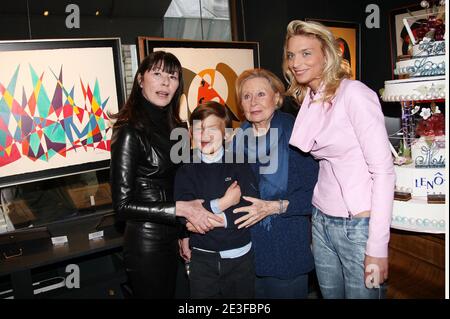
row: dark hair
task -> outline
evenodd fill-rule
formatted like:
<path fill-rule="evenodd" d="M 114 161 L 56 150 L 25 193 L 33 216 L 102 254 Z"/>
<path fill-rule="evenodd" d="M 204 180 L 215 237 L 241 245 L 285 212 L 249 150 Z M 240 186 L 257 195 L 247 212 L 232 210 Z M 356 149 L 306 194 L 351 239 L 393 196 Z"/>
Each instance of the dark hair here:
<path fill-rule="evenodd" d="M 348 44 L 346 40 L 340 37 L 336 39 L 336 41 L 342 51 L 342 58 L 348 61 L 348 62 L 351 67 L 351 58 L 350 49 Z"/>
<path fill-rule="evenodd" d="M 230 112 L 227 107 L 215 101 L 207 101 L 197 106 L 192 113 L 189 118 L 189 122 L 192 128 L 193 120 L 199 120 L 201 121 L 205 119 L 210 115 L 214 115 L 224 121 L 225 128 L 232 128 L 232 117 Z"/>
<path fill-rule="evenodd" d="M 127 123 L 132 125 L 139 130 L 146 131 L 149 124 L 145 121 L 148 116 L 139 100 L 142 98 L 142 89 L 139 84 L 139 77 L 144 76 L 145 72 L 149 71 L 155 68 L 159 68 L 163 65 L 163 71 L 172 74 L 178 71 L 179 85 L 168 107 L 169 123 L 168 123 L 171 129 L 180 125 L 182 122 L 179 116 L 180 100 L 184 87 L 181 64 L 175 55 L 164 51 L 156 51 L 151 53 L 141 62 L 135 75 L 132 88 L 129 96 L 126 102 L 119 112 L 109 116 L 113 119 L 117 119 L 113 127 L 119 127 Z"/>

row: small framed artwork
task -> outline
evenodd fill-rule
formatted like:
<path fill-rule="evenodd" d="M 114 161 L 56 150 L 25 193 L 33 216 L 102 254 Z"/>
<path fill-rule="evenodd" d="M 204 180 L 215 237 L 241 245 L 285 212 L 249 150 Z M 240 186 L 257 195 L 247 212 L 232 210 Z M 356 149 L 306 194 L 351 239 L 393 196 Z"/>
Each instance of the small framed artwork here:
<path fill-rule="evenodd" d="M 140 61 L 151 52 L 159 50 L 170 52 L 179 59 L 183 68 L 184 92 L 181 103 L 180 116 L 182 120 L 187 120 L 190 114 L 199 103 L 214 100 L 226 106 L 233 114 L 234 126 L 238 126 L 239 122 L 245 119 L 237 104 L 235 93 L 235 83 L 238 77 L 244 70 L 259 67 L 259 44 L 255 42 L 229 42 L 207 41 L 175 40 L 147 37 L 138 37 L 138 52 Z"/>
<path fill-rule="evenodd" d="M 307 18 L 306 21 L 315 21 L 327 26 L 334 35 L 339 44 L 341 49 L 343 53 L 343 58 L 347 60 L 351 66 L 352 74 L 352 79 L 361 79 L 361 59 L 360 46 L 361 42 L 360 35 L 360 23 L 351 22 L 328 20 L 317 19 L 311 18 Z"/>
<path fill-rule="evenodd" d="M 109 183 L 103 183 L 96 185 L 89 185 L 80 187 L 68 188 L 67 187 L 67 191 L 74 205 L 78 210 L 87 209 L 100 206 L 111 204 L 111 191 Z"/>
<path fill-rule="evenodd" d="M 101 39 L 0 41 L 0 187 L 2 187 L 101 169 L 109 167 L 112 130 L 110 114 L 117 113 L 124 100 L 124 89 L 121 64 L 120 38 Z"/>

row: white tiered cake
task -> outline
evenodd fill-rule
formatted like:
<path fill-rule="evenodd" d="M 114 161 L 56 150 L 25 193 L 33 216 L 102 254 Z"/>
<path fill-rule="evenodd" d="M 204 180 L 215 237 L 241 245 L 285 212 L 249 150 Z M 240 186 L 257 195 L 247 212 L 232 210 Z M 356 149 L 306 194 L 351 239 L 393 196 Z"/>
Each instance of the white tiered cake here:
<path fill-rule="evenodd" d="M 433 203 L 433 194 L 444 194 L 448 186 L 444 169 L 417 168 L 412 164 L 400 166 L 395 165 L 396 178 L 396 186 L 398 195 L 394 201 L 393 210 L 392 227 L 407 230 L 432 233 L 444 233 L 448 212 L 446 215 L 444 202 L 442 202 L 438 199 L 437 203 Z M 404 197 L 400 196 L 403 194 L 407 195 Z"/>
<path fill-rule="evenodd" d="M 440 40 L 436 41 L 427 37 L 412 47 L 412 58 L 396 62 L 394 74 L 401 79 L 386 81 L 382 99 L 386 102 L 402 102 L 402 123 L 404 135 L 403 142 L 408 149 L 409 164 L 394 166 L 397 177 L 395 199 L 393 209 L 392 227 L 405 230 L 433 233 L 444 233 L 448 215 L 445 209 L 445 194 L 448 188 L 445 171 L 446 154 L 445 150 L 444 117 L 434 102 L 430 108 L 425 107 L 422 102 L 442 101 L 445 97 L 446 80 L 445 71 L 445 42 Z M 423 119 L 418 123 L 417 128 L 413 117 L 422 108 L 421 115 Z"/>
<path fill-rule="evenodd" d="M 404 79 L 385 81 L 385 87 L 382 99 L 387 102 L 414 101 L 418 101 L 442 99 L 446 98 L 445 97 L 446 78 L 444 74 L 443 76 L 437 76 L 414 78 Z"/>
<path fill-rule="evenodd" d="M 382 97 L 384 101 L 392 102 L 399 101 L 418 101 L 444 99 L 446 83 L 445 76 L 445 41 L 422 40 L 420 43 L 413 46 L 413 58 L 396 62 L 396 68 L 394 72 L 395 75 L 403 77 L 403 79 L 386 81 L 384 92 Z"/>
<path fill-rule="evenodd" d="M 445 75 L 445 41 L 422 40 L 419 44 L 413 46 L 413 53 L 412 58 L 396 62 L 396 67 L 393 74 L 400 76 L 428 76 Z"/>

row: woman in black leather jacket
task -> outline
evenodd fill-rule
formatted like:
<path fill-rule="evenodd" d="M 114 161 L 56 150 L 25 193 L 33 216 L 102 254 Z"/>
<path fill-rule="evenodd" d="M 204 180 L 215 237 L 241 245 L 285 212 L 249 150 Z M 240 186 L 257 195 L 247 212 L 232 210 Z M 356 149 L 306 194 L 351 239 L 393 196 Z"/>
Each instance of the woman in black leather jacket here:
<path fill-rule="evenodd" d="M 182 69 L 179 60 L 173 55 L 160 50 L 152 53 L 143 60 L 137 71 L 129 98 L 119 112 L 112 117 L 117 120 L 114 126 L 111 149 L 111 182 L 113 206 L 119 220 L 126 221 L 124 237 L 124 260 L 126 269 L 132 288 L 134 298 L 174 298 L 177 263 L 179 225 L 175 216 L 184 217 L 195 225 L 199 231 L 204 233 L 213 227 L 207 218 L 223 221 L 203 208 L 201 200 L 174 203 L 173 198 L 173 184 L 177 166 L 170 159 L 170 149 L 176 141 L 170 141 L 170 133 L 173 128 L 182 125 L 179 115 L 179 102 L 183 89 Z"/>

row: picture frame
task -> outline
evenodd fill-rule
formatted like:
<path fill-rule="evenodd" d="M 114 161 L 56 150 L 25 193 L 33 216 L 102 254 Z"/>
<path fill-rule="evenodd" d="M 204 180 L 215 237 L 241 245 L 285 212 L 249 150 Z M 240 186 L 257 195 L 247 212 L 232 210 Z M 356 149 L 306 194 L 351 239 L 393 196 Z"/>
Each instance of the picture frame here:
<path fill-rule="evenodd" d="M 306 18 L 305 21 L 315 21 L 320 23 L 328 27 L 335 36 L 338 41 L 341 45 L 341 49 L 343 50 L 343 55 L 349 62 L 351 67 L 352 73 L 351 79 L 361 80 L 361 27 L 359 23 L 353 22 L 330 20 L 311 18 Z"/>
<path fill-rule="evenodd" d="M 101 184 L 93 185 L 89 185 L 81 187 L 68 188 L 67 191 L 73 203 L 78 210 L 79 211 L 89 209 L 95 209 L 96 207 L 100 207 L 112 204 L 112 199 L 110 184 L 108 183 L 103 183 Z"/>
<path fill-rule="evenodd" d="M 145 56 L 154 51 L 161 50 L 173 53 L 180 61 L 183 68 L 184 92 L 181 102 L 180 115 L 181 120 L 187 121 L 190 114 L 200 102 L 205 102 L 209 100 L 215 100 L 228 108 L 233 115 L 233 126 L 238 126 L 245 118 L 237 103 L 235 93 L 235 83 L 237 78 L 244 70 L 259 67 L 259 46 L 258 42 L 215 41 L 178 40 L 148 37 L 138 37 L 137 46 L 139 61 L 143 60 Z"/>
<path fill-rule="evenodd" d="M 111 114 L 117 113 L 125 98 L 122 70 L 121 45 L 119 38 L 98 38 L 94 39 L 55 39 L 12 41 L 0 41 L 0 187 L 3 187 L 108 168 L 110 160 L 110 146 L 112 131 Z"/>
<path fill-rule="evenodd" d="M 406 55 L 408 54 L 409 35 L 403 22 L 403 18 L 407 18 L 411 25 L 413 24 L 423 17 L 427 13 L 427 9 L 424 8 L 417 4 L 410 4 L 412 5 L 405 6 L 391 10 L 389 14 L 389 31 L 390 37 L 391 53 L 392 79 L 396 78 L 395 77 L 393 71 L 395 68 L 395 64 L 399 56 Z"/>

